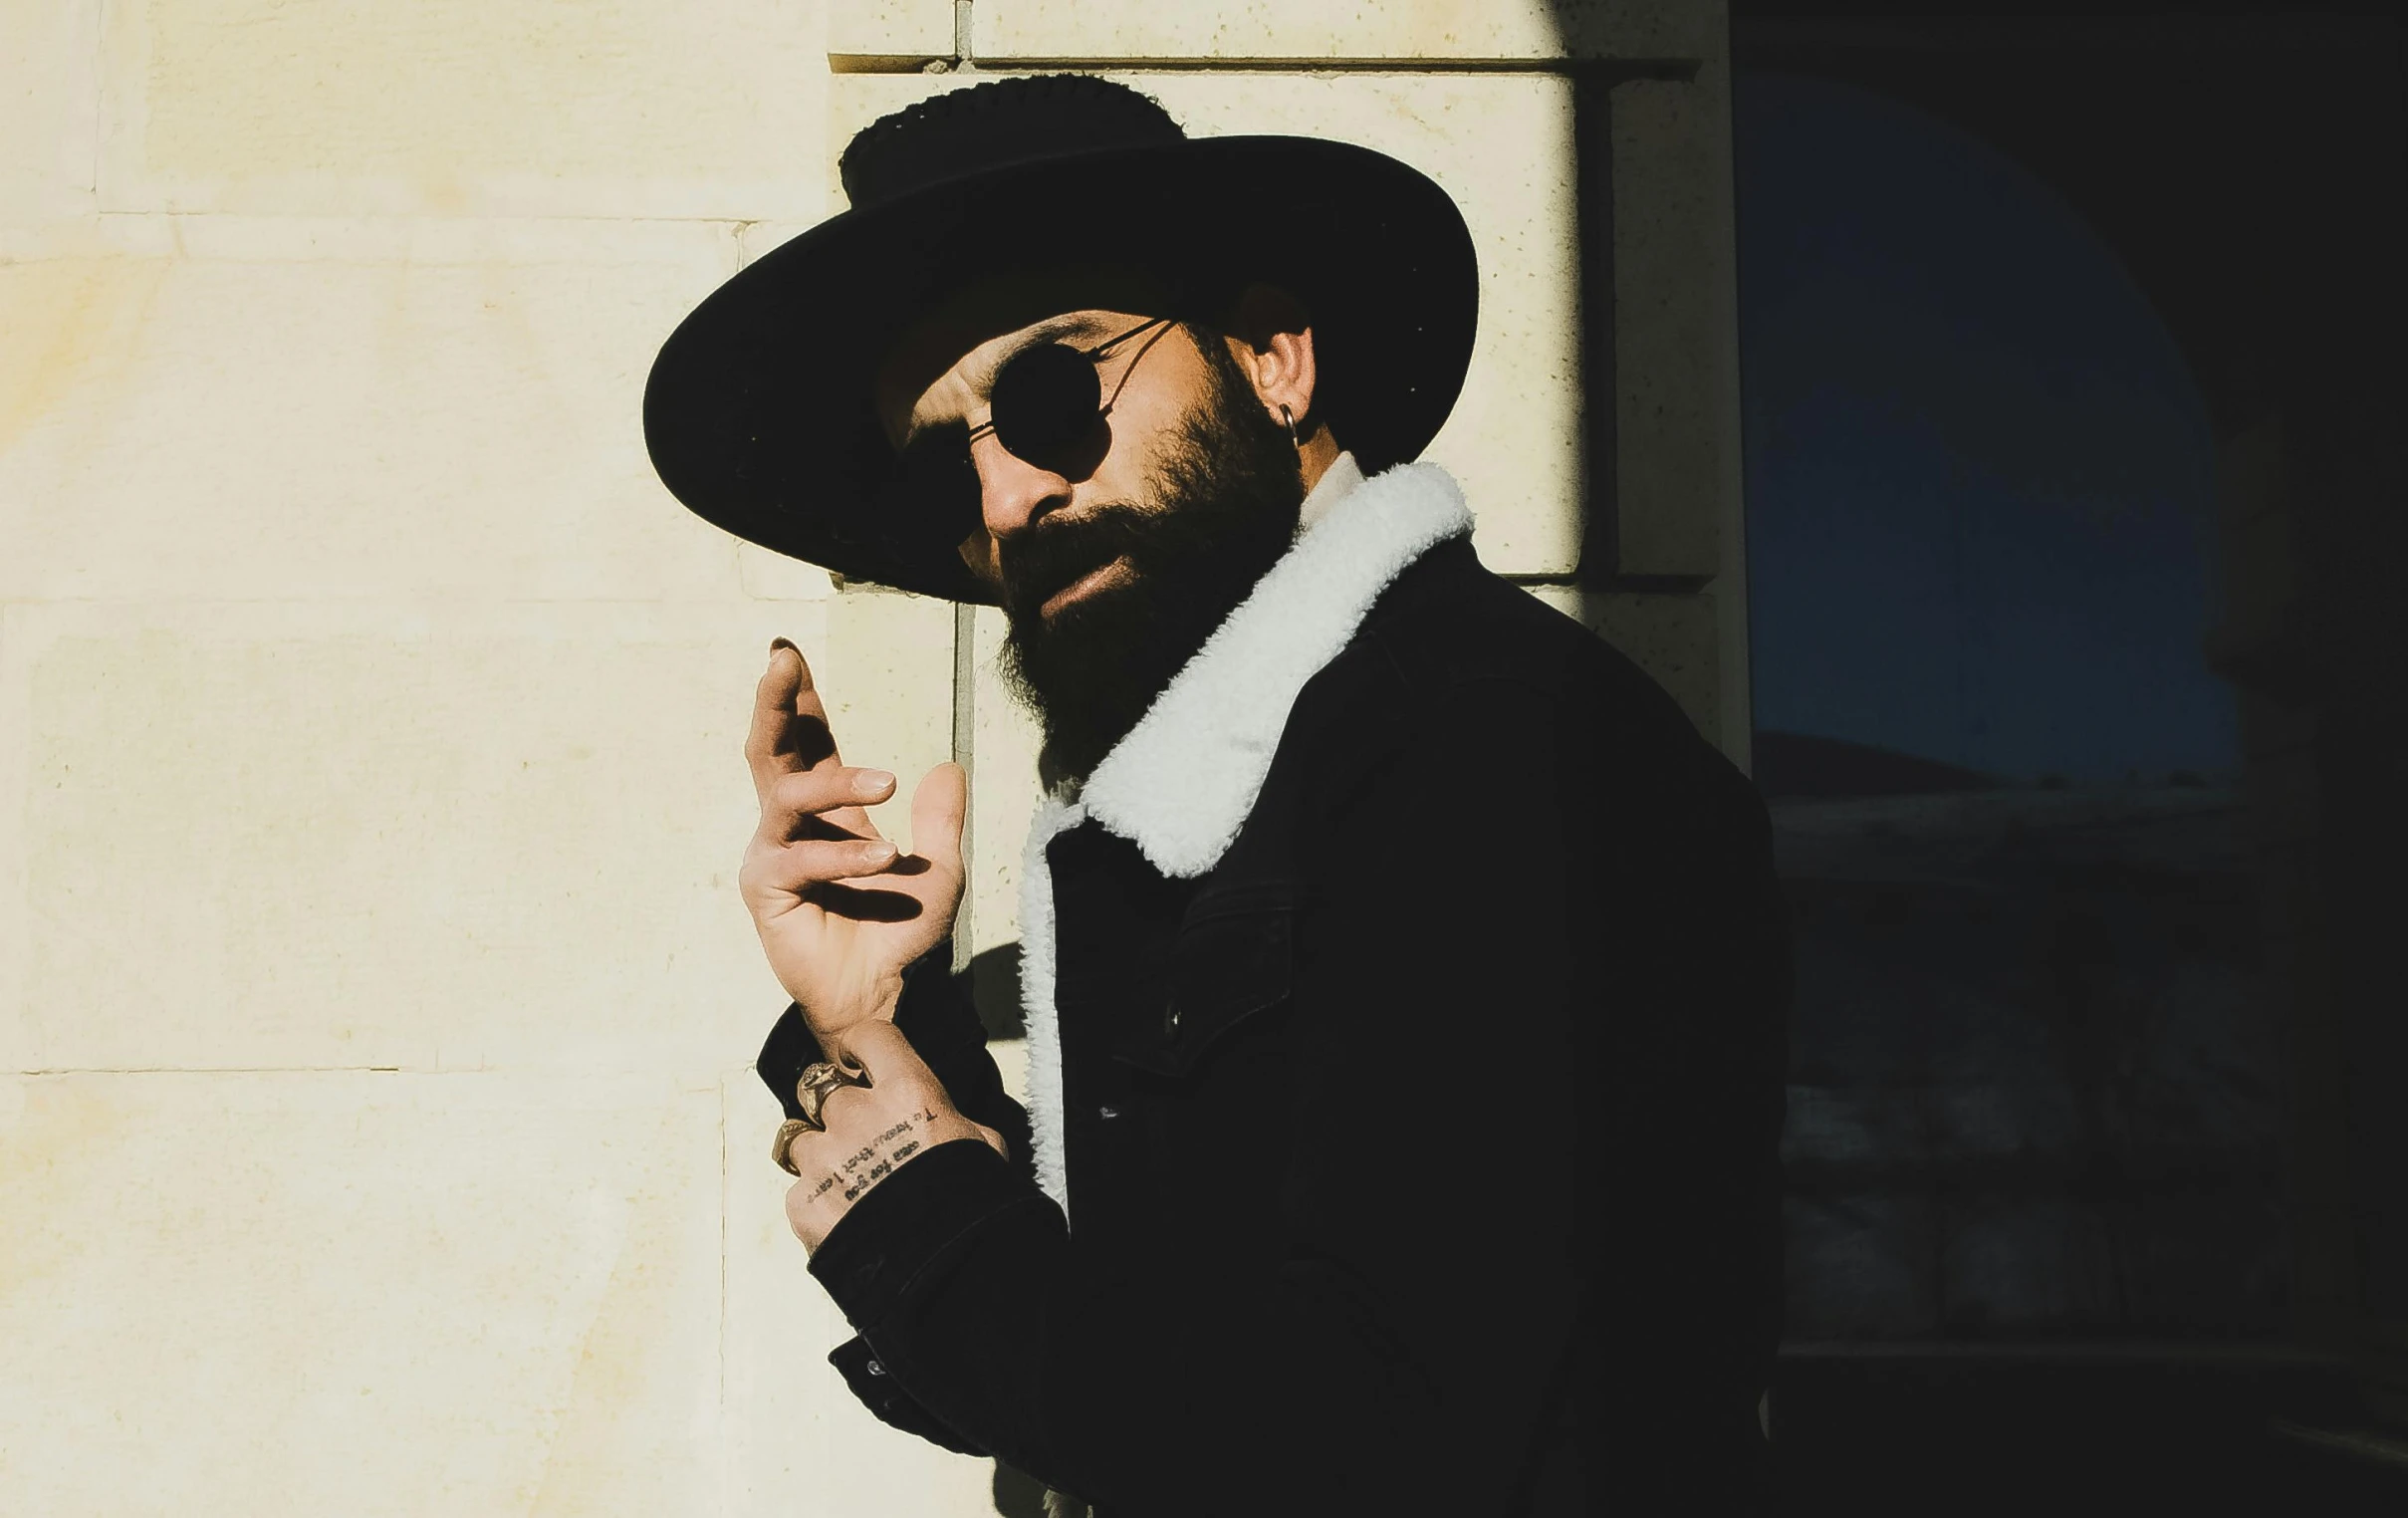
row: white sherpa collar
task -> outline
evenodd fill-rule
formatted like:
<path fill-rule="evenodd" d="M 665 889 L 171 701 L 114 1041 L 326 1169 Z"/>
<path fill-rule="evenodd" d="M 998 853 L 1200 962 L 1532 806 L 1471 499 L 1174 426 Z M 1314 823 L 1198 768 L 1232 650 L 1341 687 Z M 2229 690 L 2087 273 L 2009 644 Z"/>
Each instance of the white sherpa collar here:
<path fill-rule="evenodd" d="M 1294 700 L 1304 684 L 1345 646 L 1374 600 L 1401 571 L 1438 543 L 1470 531 L 1471 518 L 1455 480 L 1436 464 L 1410 464 L 1387 471 L 1342 495 L 1268 573 L 1164 689 L 1145 715 L 1096 767 L 1082 793 L 1081 804 L 1109 831 L 1132 842 L 1167 878 L 1193 878 L 1211 869 L 1234 841 L 1258 795 Z"/>
<path fill-rule="evenodd" d="M 1053 997 L 1056 977 L 1054 902 L 1045 849 L 1054 838 L 1092 817 L 1107 831 L 1133 843 L 1169 879 L 1190 879 L 1208 872 L 1228 850 L 1254 806 L 1295 699 L 1306 682 L 1347 645 L 1374 601 L 1399 573 L 1441 542 L 1469 533 L 1473 521 L 1454 478 L 1434 463 L 1400 465 L 1350 487 L 1320 514 L 1158 696 L 1148 711 L 1097 766 L 1081 791 L 1046 798 L 1033 821 L 1021 875 L 1022 986 L 1028 1038 L 1030 1107 L 1040 1184 L 1068 1212 L 1060 1044 Z"/>

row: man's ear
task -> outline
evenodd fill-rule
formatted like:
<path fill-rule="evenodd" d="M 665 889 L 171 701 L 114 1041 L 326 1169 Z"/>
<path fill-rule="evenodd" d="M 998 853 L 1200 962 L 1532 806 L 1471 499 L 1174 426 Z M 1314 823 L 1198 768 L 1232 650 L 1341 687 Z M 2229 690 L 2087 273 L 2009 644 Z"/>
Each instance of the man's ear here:
<path fill-rule="evenodd" d="M 1231 306 L 1223 328 L 1231 338 L 1232 356 L 1251 380 L 1256 394 L 1274 420 L 1280 419 L 1285 405 L 1301 435 L 1315 429 L 1310 419 L 1318 381 L 1315 342 L 1309 311 L 1303 301 L 1285 289 L 1257 282 L 1241 291 Z"/>

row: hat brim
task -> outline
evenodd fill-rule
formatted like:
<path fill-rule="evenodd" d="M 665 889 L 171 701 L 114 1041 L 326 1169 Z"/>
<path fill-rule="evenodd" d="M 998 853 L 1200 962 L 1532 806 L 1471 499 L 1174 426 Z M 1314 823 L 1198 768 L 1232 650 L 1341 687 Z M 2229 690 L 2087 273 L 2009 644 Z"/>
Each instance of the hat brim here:
<path fill-rule="evenodd" d="M 1227 272 L 1281 283 L 1306 301 L 1316 332 L 1319 386 L 1331 432 L 1368 473 L 1416 457 L 1444 421 L 1460 392 L 1477 323 L 1478 275 L 1470 234 L 1451 198 L 1418 170 L 1371 149 L 1314 137 L 1227 136 L 1044 158 L 943 182 L 834 217 L 766 254 L 714 291 L 667 339 L 651 370 L 642 406 L 647 449 L 664 484 L 693 512 L 746 540 L 853 578 L 958 601 L 993 601 L 961 561 L 947 526 L 913 519 L 890 486 L 897 465 L 872 400 L 874 373 L 908 328 L 954 288 L 1000 268 L 1040 266 L 1107 242 L 1116 261 L 1176 268 L 1215 258 L 1245 260 Z"/>

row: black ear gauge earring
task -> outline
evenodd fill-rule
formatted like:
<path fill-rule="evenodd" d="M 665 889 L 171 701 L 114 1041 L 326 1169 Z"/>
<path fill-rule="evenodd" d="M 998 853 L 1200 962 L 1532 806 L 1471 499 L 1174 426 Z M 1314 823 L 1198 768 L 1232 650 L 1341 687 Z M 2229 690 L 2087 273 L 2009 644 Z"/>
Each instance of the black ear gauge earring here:
<path fill-rule="evenodd" d="M 1283 403 L 1280 407 L 1281 417 L 1290 435 L 1292 445 L 1302 448 L 1291 408 Z"/>

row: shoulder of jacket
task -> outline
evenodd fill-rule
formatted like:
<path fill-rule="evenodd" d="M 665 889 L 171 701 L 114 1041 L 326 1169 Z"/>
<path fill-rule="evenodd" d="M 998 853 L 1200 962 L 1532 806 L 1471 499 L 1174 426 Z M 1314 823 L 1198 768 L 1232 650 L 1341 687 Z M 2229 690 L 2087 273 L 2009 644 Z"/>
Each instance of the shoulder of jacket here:
<path fill-rule="evenodd" d="M 1392 584 L 1338 654 L 1302 687 L 1290 710 L 1260 801 L 1262 832 L 1294 826 L 1302 815 L 1346 796 L 1366 777 L 1421 750 L 1478 753 L 1503 734 L 1449 732 L 1447 722 L 1475 711 L 1481 723 L 1509 722 L 1557 747 L 1571 773 L 1595 779 L 1589 793 L 1599 808 L 1616 814 L 1631 808 L 1659 823 L 1706 810 L 1755 820 L 1748 826 L 1763 832 L 1765 805 L 1751 781 L 1698 730 L 1672 696 L 1630 658 L 1575 620 L 1481 566 L 1465 540 L 1433 549 Z"/>
<path fill-rule="evenodd" d="M 1409 710 L 1477 683 L 1518 687 L 1536 701 L 1570 718 L 1603 721 L 1626 735 L 1697 736 L 1672 696 L 1630 658 L 1579 622 L 1481 565 L 1466 539 L 1436 548 L 1397 579 L 1375 605 L 1346 646 L 1299 696 L 1298 707 L 1324 701 L 1348 707 L 1391 702 Z"/>

